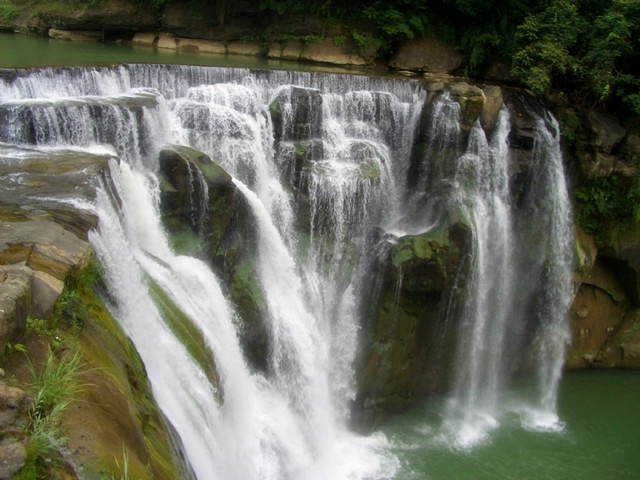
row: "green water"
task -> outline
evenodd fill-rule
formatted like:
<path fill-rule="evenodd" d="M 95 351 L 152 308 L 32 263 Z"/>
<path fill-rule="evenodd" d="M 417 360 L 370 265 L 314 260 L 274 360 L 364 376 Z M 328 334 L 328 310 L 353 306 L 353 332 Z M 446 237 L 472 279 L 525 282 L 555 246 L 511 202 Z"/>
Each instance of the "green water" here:
<path fill-rule="evenodd" d="M 361 73 L 361 71 L 330 66 L 321 66 L 288 61 L 273 60 L 251 56 L 203 54 L 145 47 L 137 47 L 124 44 L 89 42 L 76 42 L 0 32 L 0 67 L 13 68 L 47 67 L 52 66 L 91 66 L 128 63 L 142 63 L 175 64 L 273 69 L 336 72 Z"/>
<path fill-rule="evenodd" d="M 394 451 L 403 464 L 397 480 L 618 480 L 640 479 L 640 372 L 616 371 L 587 371 L 566 374 L 561 385 L 558 410 L 565 427 L 559 432 L 533 432 L 521 428 L 519 416 L 513 414 L 502 421 L 500 427 L 491 434 L 487 442 L 469 451 L 453 450 L 441 439 L 438 432 L 441 421 L 433 406 L 419 409 L 395 419 L 385 427 L 385 432 L 394 445 Z"/>

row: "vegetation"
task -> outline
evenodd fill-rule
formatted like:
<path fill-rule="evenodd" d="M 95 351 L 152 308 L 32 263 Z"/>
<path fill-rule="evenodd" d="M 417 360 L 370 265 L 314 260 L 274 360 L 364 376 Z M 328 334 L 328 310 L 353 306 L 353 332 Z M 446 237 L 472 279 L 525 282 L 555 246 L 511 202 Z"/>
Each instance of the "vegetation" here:
<path fill-rule="evenodd" d="M 17 15 L 18 11 L 16 6 L 10 3 L 6 1 L 0 1 L 0 20 L 7 22 L 13 21 Z"/>
<path fill-rule="evenodd" d="M 42 365 L 33 365 L 29 359 L 29 367 L 32 379 L 33 404 L 24 430 L 27 438 L 27 456 L 25 465 L 18 474 L 18 480 L 34 480 L 46 477 L 47 473 L 58 467 L 61 460 L 60 451 L 65 448 L 67 440 L 62 426 L 64 413 L 68 406 L 80 393 L 82 386 L 78 377 L 81 364 L 81 356 L 76 340 L 80 325 L 78 314 L 80 303 L 80 292 L 90 288 L 100 272 L 97 264 L 91 263 L 82 275 L 76 274 L 69 275 L 65 289 L 55 305 L 52 318 L 47 320 L 27 318 L 26 334 L 39 334 L 47 340 L 47 355 Z M 27 348 L 18 343 L 11 351 L 29 355 Z"/>
<path fill-rule="evenodd" d="M 579 97 L 591 102 L 612 103 L 617 106 L 622 106 L 632 113 L 640 116 L 640 0 L 615 0 L 603 2 L 579 2 L 572 0 L 556 0 L 542 10 L 528 17 L 517 29 L 518 49 L 513 58 L 513 73 L 536 93 L 540 94 L 552 87 L 577 91 Z"/>
<path fill-rule="evenodd" d="M 577 221 L 587 233 L 596 234 L 606 232 L 611 228 L 602 228 L 609 223 L 614 222 L 619 223 L 628 219 L 636 224 L 640 224 L 640 176 L 636 175 L 636 178 L 629 178 L 614 174 L 607 177 L 600 177 L 587 180 L 575 189 L 574 194 L 576 206 Z"/>
<path fill-rule="evenodd" d="M 59 452 L 65 445 L 66 439 L 61 428 L 62 416 L 65 410 L 80 390 L 81 386 L 77 379 L 77 374 L 80 364 L 80 356 L 78 352 L 66 353 L 59 358 L 50 349 L 44 366 L 39 370 L 31 366 L 31 370 L 34 381 L 35 400 L 25 430 L 28 436 L 27 456 L 26 463 L 18 475 L 20 480 L 34 480 L 42 477 L 42 472 L 49 470 Z"/>

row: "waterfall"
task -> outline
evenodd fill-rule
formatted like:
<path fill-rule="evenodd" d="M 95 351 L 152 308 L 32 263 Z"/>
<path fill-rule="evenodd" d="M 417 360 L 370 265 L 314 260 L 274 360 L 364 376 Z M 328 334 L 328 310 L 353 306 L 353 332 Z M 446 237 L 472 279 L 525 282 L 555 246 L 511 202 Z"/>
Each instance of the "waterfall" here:
<path fill-rule="evenodd" d="M 471 446 L 484 438 L 507 408 L 519 409 L 528 428 L 551 428 L 559 424 L 554 403 L 567 332 L 564 316 L 570 296 L 570 216 L 555 120 L 531 111 L 537 120 L 529 186 L 518 198 L 512 190 L 511 115 L 505 106 L 490 137 L 478 122 L 467 132 L 461 126 L 460 105 L 444 92 L 425 117 L 426 90 L 419 81 L 352 76 L 180 66 L 132 65 L 89 69 L 42 69 L 0 83 L 0 152 L 15 148 L 54 156 L 58 151 L 95 152 L 111 157 L 106 178 L 96 182 L 94 209 L 100 220 L 89 240 L 102 264 L 114 304 L 113 313 L 141 355 L 160 408 L 179 436 L 197 479 L 391 479 L 399 467 L 383 435 L 362 436 L 350 431 L 350 410 L 358 389 L 354 366 L 363 324 L 362 296 L 381 280 L 367 277 L 376 252 L 388 253 L 378 238 L 425 232 L 457 213 L 474 232 L 468 271 L 462 273 L 465 292 L 460 318 L 447 319 L 456 329 L 457 342 L 450 397 L 442 430 L 456 445 Z M 234 185 L 247 204 L 257 237 L 251 272 L 263 296 L 268 351 L 264 371 L 252 367 L 241 344 L 242 319 L 221 276 L 205 260 L 176 254 L 162 225 L 158 153 L 167 144 L 187 145 L 202 151 L 232 175 Z M 528 342 L 532 347 L 517 367 L 535 369 L 536 401 L 506 405 L 517 348 Z M 207 216 L 207 184 L 201 173 L 186 167 L 199 195 L 189 194 L 191 221 L 202 233 Z M 175 322 L 182 322 L 202 340 L 203 352 L 197 353 L 176 334 Z M 429 134 L 421 158 L 415 156 L 422 129 Z M 392 296 L 398 305 L 404 287 L 401 273 Z"/>
<path fill-rule="evenodd" d="M 503 110 L 499 117 L 497 129 L 490 145 L 478 123 L 472 128 L 466 153 L 458 158 L 454 176 L 456 193 L 455 200 L 472 225 L 475 238 L 471 253 L 472 262 L 466 300 L 455 358 L 455 374 L 453 390 L 445 428 L 453 431 L 457 443 L 464 446 L 478 442 L 486 432 L 495 426 L 499 408 L 498 402 L 504 387 L 505 368 L 509 367 L 504 354 L 512 317 L 512 286 L 514 243 L 508 179 L 508 151 L 504 147 L 508 130 L 508 114 Z"/>
<path fill-rule="evenodd" d="M 464 299 L 454 319 L 456 344 L 451 370 L 451 385 L 442 428 L 442 440 L 458 448 L 467 449 L 481 443 L 510 411 L 521 413 L 523 427 L 530 429 L 557 430 L 563 427 L 555 412 L 555 401 L 568 334 L 566 314 L 571 293 L 571 237 L 570 206 L 565 186 L 557 123 L 551 118 L 543 118 L 533 110 L 528 111 L 535 123 L 535 138 L 531 165 L 532 177 L 520 199 L 511 191 L 512 163 L 509 142 L 512 125 L 508 109 L 502 108 L 490 140 L 477 120 L 465 139 L 460 127 L 460 107 L 445 93 L 433 106 L 431 129 L 416 192 L 412 193 L 411 208 L 424 203 L 430 206 L 426 214 L 408 211 L 403 221 L 414 222 L 406 230 L 422 221 L 424 230 L 442 222 L 455 211 L 454 217 L 468 223 L 473 235 L 464 287 Z M 517 373 L 534 369 L 536 387 L 535 400 L 511 398 Z"/>

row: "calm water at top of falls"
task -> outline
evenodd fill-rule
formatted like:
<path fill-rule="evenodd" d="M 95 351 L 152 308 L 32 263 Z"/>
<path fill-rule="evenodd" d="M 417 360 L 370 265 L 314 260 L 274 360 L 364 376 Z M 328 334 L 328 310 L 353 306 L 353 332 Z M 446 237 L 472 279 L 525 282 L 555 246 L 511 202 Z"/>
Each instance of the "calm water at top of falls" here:
<path fill-rule="evenodd" d="M 262 68 L 311 71 L 352 72 L 357 71 L 330 67 L 239 55 L 201 54 L 193 52 L 180 52 L 176 50 L 141 47 L 111 43 L 85 42 L 74 42 L 43 37 L 23 35 L 0 32 L 0 68 L 28 68 L 52 66 L 89 66 L 131 63 L 148 63 L 198 65 L 251 68 Z"/>
<path fill-rule="evenodd" d="M 640 478 L 640 375 L 635 372 L 586 372 L 566 374 L 560 386 L 557 412 L 561 421 L 552 432 L 522 429 L 523 419 L 530 413 L 515 407 L 497 421 L 496 428 L 472 449 L 457 449 L 439 432 L 448 406 L 437 400 L 394 418 L 369 439 L 349 434 L 323 417 L 327 412 L 311 405 L 304 412 L 317 432 L 325 429 L 308 441 L 309 433 L 297 423 L 296 413 L 287 411 L 288 400 L 277 388 L 289 378 L 270 384 L 248 371 L 237 348 L 229 350 L 235 332 L 230 331 L 224 298 L 216 306 L 201 305 L 189 295 L 220 297 L 215 280 L 200 262 L 172 255 L 154 218 L 153 205 L 146 196 L 144 175 L 123 169 L 119 181 L 122 191 L 139 210 L 126 213 L 139 222 L 132 232 L 109 232 L 111 241 L 121 234 L 123 242 L 132 242 L 131 236 L 139 236 L 145 251 L 131 247 L 131 258 L 123 256 L 122 273 L 151 277 L 179 302 L 184 298 L 184 311 L 195 319 L 209 318 L 211 322 L 202 326 L 224 370 L 231 372 L 226 393 L 240 402 L 217 409 L 209 387 L 196 388 L 198 372 L 194 372 L 178 345 L 170 347 L 176 368 L 167 376 L 165 359 L 152 360 L 154 347 L 138 345 L 149 371 L 158 380 L 154 387 L 177 394 L 160 400 L 161 407 L 169 409 L 192 400 L 179 396 L 199 397 L 192 410 L 183 410 L 173 421 L 193 425 L 194 437 L 189 444 L 194 457 L 212 457 L 194 466 L 204 478 L 215 469 L 215 478 L 227 480 L 234 471 L 234 478 L 275 479 L 284 471 L 294 480 L 381 479 L 389 475 L 402 480 L 486 480 L 492 479 L 537 480 L 630 480 Z M 271 63 L 256 59 L 180 54 L 170 51 L 97 44 L 80 44 L 0 33 L 0 67 L 23 67 L 125 63 L 166 63 L 296 69 L 296 64 Z M 288 264 L 287 247 L 255 198 L 263 229 L 271 236 L 262 246 L 271 250 L 265 261 L 277 254 Z M 136 281 L 128 276 L 122 286 L 124 296 L 133 294 L 130 317 L 162 322 L 152 317 L 153 303 L 137 305 L 144 292 L 135 292 L 131 284 Z M 130 324 L 128 334 L 146 336 L 154 324 Z M 303 372 L 314 368 L 313 361 L 300 357 L 298 369 Z M 329 457 L 313 464 L 306 457 L 318 450 Z M 262 470 L 252 470 L 252 464 L 242 455 L 257 455 Z M 303 326 L 282 324 L 283 344 L 289 341 L 285 333 Z M 514 387 L 514 399 L 536 395 Z M 177 274 L 183 274 L 181 289 L 171 293 Z M 313 383 L 302 386 L 312 393 L 326 386 Z M 284 312 L 283 319 L 295 323 L 300 315 Z M 170 333 L 158 331 L 164 342 L 171 342 Z M 317 344 L 316 331 L 309 331 L 310 344 Z M 328 193 L 325 185 L 316 185 L 319 195 Z M 115 246 L 115 251 L 129 251 L 126 243 Z M 258 438 L 253 429 L 258 425 L 264 437 Z M 164 264 L 154 262 L 153 255 L 166 260 Z M 114 248 L 98 245 L 104 238 L 98 238 L 96 248 Z M 213 431 L 199 431 L 209 424 Z M 115 229 L 123 228 L 114 217 Z M 109 214 L 103 218 L 103 224 L 109 223 Z M 276 455 L 283 459 L 270 464 Z"/>

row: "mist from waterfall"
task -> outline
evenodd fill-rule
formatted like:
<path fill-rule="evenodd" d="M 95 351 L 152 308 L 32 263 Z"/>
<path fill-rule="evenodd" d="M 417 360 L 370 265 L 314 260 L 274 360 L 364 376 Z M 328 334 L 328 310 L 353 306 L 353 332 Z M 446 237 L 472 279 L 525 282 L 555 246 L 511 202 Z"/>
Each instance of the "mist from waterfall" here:
<path fill-rule="evenodd" d="M 376 280 L 366 277 L 381 232 L 395 236 L 431 230 L 455 213 L 471 225 L 473 238 L 461 317 L 446 320 L 457 326 L 457 344 L 448 404 L 441 433 L 449 443 L 466 448 L 484 440 L 505 410 L 521 411 L 526 428 L 558 428 L 555 401 L 567 334 L 565 315 L 570 295 L 571 230 L 557 123 L 537 113 L 531 188 L 516 201 L 511 190 L 510 111 L 505 105 L 490 136 L 477 121 L 467 133 L 461 127 L 460 106 L 445 93 L 434 101 L 430 118 L 423 115 L 428 93 L 419 81 L 303 73 L 195 67 L 136 65 L 97 69 L 44 69 L 0 83 L 0 144 L 49 151 L 62 148 L 105 149 L 112 158 L 107 177 L 99 182 L 95 207 L 100 223 L 90 234 L 90 242 L 104 267 L 116 317 L 142 357 L 160 408 L 178 434 L 197 479 L 392 479 L 399 466 L 382 434 L 364 436 L 351 432 L 349 414 L 358 387 L 354 369 L 362 320 L 361 295 Z M 266 371 L 253 370 L 241 347 L 239 314 L 228 297 L 228 288 L 203 260 L 175 253 L 161 223 L 158 153 L 167 144 L 188 145 L 205 153 L 230 173 L 247 202 L 258 235 L 254 276 L 264 294 L 270 349 Z M 219 379 L 215 383 L 172 331 L 157 301 L 166 297 L 201 334 Z M 514 348 L 528 342 L 533 346 L 527 367 L 535 370 L 535 400 L 517 401 L 510 397 Z M 422 127 L 430 129 L 425 152 L 416 160 L 415 148 Z M 309 162 L 303 169 L 295 165 L 301 155 Z M 196 171 L 192 181 L 203 183 Z"/>

